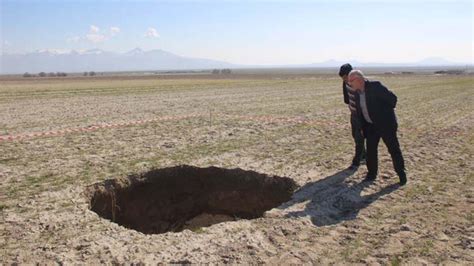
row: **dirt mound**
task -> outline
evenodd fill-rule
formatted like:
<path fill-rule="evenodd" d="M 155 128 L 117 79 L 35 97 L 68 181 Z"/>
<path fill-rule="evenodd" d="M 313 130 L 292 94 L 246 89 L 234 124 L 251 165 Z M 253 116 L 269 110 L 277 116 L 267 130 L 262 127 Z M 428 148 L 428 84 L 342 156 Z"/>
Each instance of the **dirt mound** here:
<path fill-rule="evenodd" d="M 297 185 L 292 179 L 285 177 L 271 176 L 241 169 L 225 169 L 213 167 L 203 168 L 188 166 L 178 166 L 169 168 L 157 169 L 138 175 L 133 175 L 126 178 L 108 180 L 93 185 L 88 188 L 88 194 L 90 198 L 90 209 L 101 216 L 125 227 L 149 234 L 165 233 L 170 231 L 177 232 L 186 229 L 195 229 L 221 222 L 238 219 L 254 219 L 262 216 L 265 211 L 273 208 L 289 200 Z"/>

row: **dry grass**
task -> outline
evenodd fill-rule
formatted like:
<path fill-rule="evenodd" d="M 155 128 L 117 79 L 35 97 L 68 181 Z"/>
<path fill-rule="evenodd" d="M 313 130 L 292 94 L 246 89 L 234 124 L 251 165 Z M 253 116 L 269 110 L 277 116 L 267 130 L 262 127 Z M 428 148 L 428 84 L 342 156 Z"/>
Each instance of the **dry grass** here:
<path fill-rule="evenodd" d="M 256 220 L 220 224 L 196 232 L 186 231 L 174 234 L 147 236 L 123 228 L 102 220 L 87 209 L 87 201 L 81 194 L 84 186 L 108 178 L 121 176 L 151 168 L 187 164 L 202 166 L 238 167 L 293 178 L 302 186 L 331 176 L 349 165 L 353 150 L 347 106 L 343 105 L 339 78 L 327 75 L 283 78 L 269 75 L 263 78 L 195 79 L 106 79 L 0 80 L 0 135 L 10 135 L 155 118 L 163 116 L 200 115 L 196 118 L 173 120 L 17 141 L 0 142 L 0 262 L 167 262 L 176 261 L 254 263 L 264 262 L 367 263 L 376 262 L 396 265 L 406 263 L 473 263 L 474 220 L 473 205 L 474 141 L 473 76 L 392 75 L 370 77 L 380 80 L 398 95 L 399 136 L 408 171 L 409 184 L 405 187 L 383 195 L 351 214 L 340 213 L 331 224 L 320 227 L 316 221 L 326 219 L 325 213 L 311 208 L 323 209 L 335 199 L 331 194 L 325 199 L 314 200 L 313 195 L 305 195 L 299 203 L 285 209 L 276 210 L 273 216 Z M 369 196 L 398 181 L 385 148 L 382 142 L 380 146 L 380 177 L 373 185 L 357 190 L 365 172 L 365 166 L 335 187 L 337 196 L 347 202 L 356 192 Z M 303 216 L 287 217 L 293 211 L 304 212 Z M 289 118 L 300 118 L 304 122 L 299 123 Z"/>

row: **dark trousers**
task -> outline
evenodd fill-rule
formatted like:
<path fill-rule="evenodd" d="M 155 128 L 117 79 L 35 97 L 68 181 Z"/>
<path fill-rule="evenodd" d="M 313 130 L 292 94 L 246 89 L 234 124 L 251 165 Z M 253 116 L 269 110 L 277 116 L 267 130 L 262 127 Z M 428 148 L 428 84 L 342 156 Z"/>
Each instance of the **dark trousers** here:
<path fill-rule="evenodd" d="M 367 164 L 368 172 L 367 176 L 375 178 L 377 174 L 378 170 L 378 145 L 381 138 L 387 147 L 392 159 L 393 166 L 396 172 L 400 177 L 403 176 L 405 177 L 405 171 L 404 160 L 401 152 L 399 143 L 396 132 L 397 130 L 396 128 L 389 130 L 381 130 L 377 129 L 373 124 L 369 124 L 364 131 L 366 135 L 367 139 Z"/>
<path fill-rule="evenodd" d="M 360 165 L 360 161 L 366 157 L 365 143 L 365 139 L 361 132 L 362 127 L 360 121 L 356 115 L 351 115 L 351 121 L 352 135 L 354 139 L 355 145 L 355 154 L 353 158 L 352 164 L 357 166 Z"/>

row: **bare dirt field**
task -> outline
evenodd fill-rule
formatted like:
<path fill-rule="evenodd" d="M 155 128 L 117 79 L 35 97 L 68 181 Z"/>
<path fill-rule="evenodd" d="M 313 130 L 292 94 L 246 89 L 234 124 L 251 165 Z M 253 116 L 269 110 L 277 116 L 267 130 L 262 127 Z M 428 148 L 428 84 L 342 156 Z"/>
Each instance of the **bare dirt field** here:
<path fill-rule="evenodd" d="M 350 131 L 349 111 L 343 102 L 340 78 L 335 75 L 232 75 L 216 78 L 210 75 L 158 78 L 121 77 L 36 79 L 10 78 L 0 80 L 0 263 L 148 263 L 301 263 L 434 264 L 474 264 L 474 75 L 369 75 L 369 79 L 380 80 L 398 96 L 399 138 L 408 172 L 408 185 L 400 187 L 386 148 L 381 141 L 379 148 L 379 176 L 374 183 L 362 182 L 367 169 L 363 165 L 356 171 L 347 170 L 353 154 L 353 142 Z M 240 168 L 267 176 L 288 177 L 299 185 L 289 200 L 253 219 L 205 214 L 194 219 L 195 224 L 206 224 L 210 220 L 223 221 L 206 227 L 188 227 L 178 232 L 147 234 L 124 227 L 101 217 L 91 209 L 90 188 L 105 180 L 143 174 L 149 171 L 180 165 L 201 167 Z M 217 194 L 217 201 L 226 195 Z"/>

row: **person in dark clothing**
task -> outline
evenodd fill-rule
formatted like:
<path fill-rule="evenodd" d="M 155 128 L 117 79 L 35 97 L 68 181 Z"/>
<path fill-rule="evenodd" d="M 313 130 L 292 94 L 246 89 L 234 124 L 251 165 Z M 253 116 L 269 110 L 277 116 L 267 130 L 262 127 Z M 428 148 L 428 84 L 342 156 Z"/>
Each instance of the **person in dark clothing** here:
<path fill-rule="evenodd" d="M 397 130 L 398 126 L 394 108 L 396 107 L 397 99 L 396 95 L 394 94 L 378 81 L 368 81 L 360 70 L 352 70 L 348 76 L 348 84 L 358 92 L 356 96 L 357 110 L 357 114 L 360 119 L 364 135 L 367 139 L 367 166 L 368 172 L 366 178 L 369 182 L 376 179 L 378 168 L 378 144 L 381 138 L 387 147 L 392 159 L 394 168 L 399 177 L 399 184 L 403 186 L 407 183 L 404 161 L 397 136 Z"/>
<path fill-rule="evenodd" d="M 349 167 L 349 169 L 357 169 L 362 161 L 364 161 L 366 156 L 365 145 L 365 139 L 361 132 L 361 126 L 360 121 L 357 115 L 356 104 L 356 94 L 358 93 L 347 84 L 348 75 L 352 68 L 351 64 L 345 64 L 340 67 L 339 74 L 343 81 L 342 86 L 343 91 L 344 103 L 348 105 L 351 113 L 350 120 L 351 124 L 352 134 L 355 144 L 355 154 L 353 158 L 352 163 Z"/>

